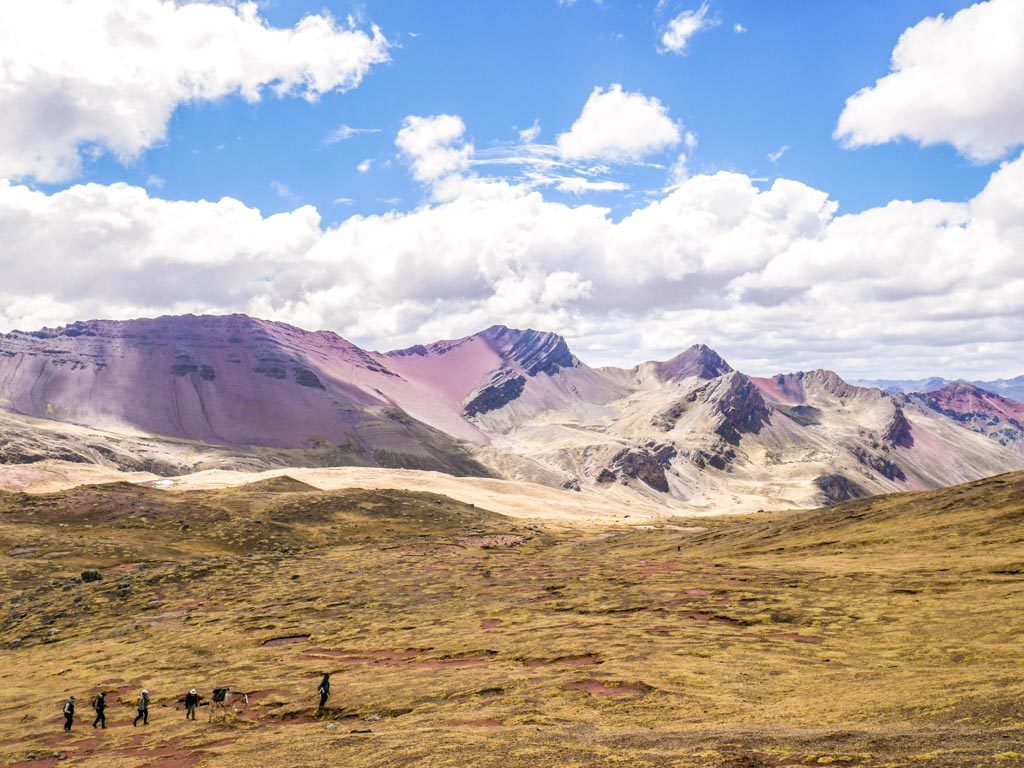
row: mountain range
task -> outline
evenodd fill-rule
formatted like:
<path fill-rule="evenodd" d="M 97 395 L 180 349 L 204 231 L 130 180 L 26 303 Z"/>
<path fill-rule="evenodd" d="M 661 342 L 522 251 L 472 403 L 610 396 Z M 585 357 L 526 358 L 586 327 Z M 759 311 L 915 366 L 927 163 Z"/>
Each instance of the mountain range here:
<path fill-rule="evenodd" d="M 561 335 L 496 326 L 466 337 L 386 352 L 366 351 L 331 332 L 312 332 L 243 315 L 182 316 L 124 321 L 87 320 L 58 328 L 0 334 L 0 463 L 30 463 L 52 459 L 173 475 L 209 468 L 263 469 L 276 466 L 389 466 L 525 480 L 567 489 L 621 484 L 646 497 L 695 510 L 731 511 L 806 506 L 884 492 L 944 486 L 1024 466 L 1024 404 L 963 381 L 922 392 L 898 392 L 848 384 L 832 371 L 815 370 L 756 377 L 737 371 L 708 346 L 697 344 L 669 360 L 644 362 L 632 368 L 590 367 L 575 356 Z"/>
<path fill-rule="evenodd" d="M 872 380 L 858 380 L 854 382 L 859 385 L 878 388 L 893 394 L 910 393 L 924 393 L 936 391 L 950 384 L 969 384 L 980 389 L 1020 402 L 1024 402 L 1024 375 L 1015 377 L 985 381 L 981 380 L 968 381 L 947 379 L 940 377 L 931 377 L 913 380 L 880 379 Z"/>

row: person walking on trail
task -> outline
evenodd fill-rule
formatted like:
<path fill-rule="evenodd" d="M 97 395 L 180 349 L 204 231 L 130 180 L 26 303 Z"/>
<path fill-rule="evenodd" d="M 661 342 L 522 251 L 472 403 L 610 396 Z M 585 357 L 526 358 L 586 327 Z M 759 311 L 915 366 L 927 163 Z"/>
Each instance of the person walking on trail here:
<path fill-rule="evenodd" d="M 143 689 L 139 698 L 137 706 L 137 715 L 133 722 L 133 727 L 138 725 L 139 720 L 141 719 L 144 725 L 148 725 L 148 709 L 150 698 L 149 693 L 147 689 Z"/>
<path fill-rule="evenodd" d="M 64 729 L 65 732 L 70 732 L 72 729 L 75 707 L 75 697 L 70 695 L 63 708 L 63 713 L 65 718 Z"/>
<path fill-rule="evenodd" d="M 330 695 L 330 673 L 324 673 L 323 678 L 316 691 L 320 694 L 318 713 L 323 710 Z"/>
<path fill-rule="evenodd" d="M 93 725 L 94 729 L 98 725 L 105 730 L 105 712 L 106 704 L 105 700 L 106 692 L 100 692 L 97 697 L 93 700 L 92 705 L 96 713 L 96 716 Z"/>
<path fill-rule="evenodd" d="M 196 720 L 196 709 L 199 703 L 199 696 L 196 689 L 192 688 L 186 695 L 184 701 L 186 712 L 186 719 Z"/>

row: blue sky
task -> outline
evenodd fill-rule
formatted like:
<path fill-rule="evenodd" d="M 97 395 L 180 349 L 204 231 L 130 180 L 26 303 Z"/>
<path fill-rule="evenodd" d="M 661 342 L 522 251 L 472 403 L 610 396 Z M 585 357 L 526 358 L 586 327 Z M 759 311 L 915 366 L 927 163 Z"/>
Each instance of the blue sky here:
<path fill-rule="evenodd" d="M 0 5 L 0 331 L 51 326 L 88 318 L 238 312 L 336 332 L 368 348 L 386 349 L 465 335 L 496 323 L 556 331 L 589 363 L 624 365 L 668 356 L 702 341 L 751 374 L 826 367 L 851 377 L 995 377 L 1021 374 L 1024 344 L 1024 6 L 1020 0 L 947 1 L 533 0 L 515 2 L 157 0 L 37 0 Z"/>
<path fill-rule="evenodd" d="M 160 195 L 177 199 L 235 197 L 268 213 L 289 210 L 301 203 L 314 204 L 329 223 L 353 214 L 412 208 L 424 201 L 424 193 L 396 159 L 394 137 L 406 114 L 460 114 L 477 148 L 516 141 L 517 131 L 539 120 L 542 142 L 569 128 L 594 87 L 621 83 L 625 89 L 656 97 L 700 139 L 690 163 L 692 172 L 736 170 L 757 178 L 785 176 L 828 191 L 847 213 L 899 199 L 966 200 L 982 189 L 992 165 L 971 163 L 948 146 L 925 148 L 906 142 L 849 151 L 831 137 L 846 97 L 887 73 L 891 51 L 902 31 L 928 15 L 951 14 L 970 3 L 927 0 L 769 3 L 720 0 L 709 7 L 719 25 L 695 35 L 685 56 L 658 51 L 659 27 L 675 14 L 696 4 L 670 1 L 659 12 L 657 2 L 528 0 L 520 3 L 467 1 L 431 3 L 413 0 L 349 3 L 275 0 L 261 4 L 263 15 L 273 26 L 290 27 L 305 15 L 328 10 L 340 20 L 350 15 L 379 25 L 390 41 L 392 61 L 376 69 L 359 88 L 345 93 L 328 93 L 312 104 L 300 99 L 267 97 L 252 105 L 235 96 L 178 107 L 173 116 L 167 140 L 127 166 L 108 156 L 88 167 L 82 178 L 107 183 L 123 180 L 143 185 L 151 175 L 165 180 Z M 642 203 L 644 191 L 664 186 L 666 169 L 626 167 L 614 174 L 634 187 L 626 193 L 589 193 L 584 199 L 612 207 L 618 217 Z M 378 130 L 326 146 L 323 141 L 340 125 Z M 669 151 L 648 160 L 669 166 L 675 156 Z M 775 164 L 767 156 L 785 146 L 789 148 Z M 367 158 L 373 162 L 369 172 L 359 173 L 356 167 Z"/>

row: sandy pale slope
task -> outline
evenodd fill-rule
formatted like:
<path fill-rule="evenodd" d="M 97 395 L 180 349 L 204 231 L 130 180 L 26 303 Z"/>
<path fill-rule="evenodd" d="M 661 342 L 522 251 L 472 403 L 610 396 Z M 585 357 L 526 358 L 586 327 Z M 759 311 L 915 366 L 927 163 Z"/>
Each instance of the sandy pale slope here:
<path fill-rule="evenodd" d="M 514 518 L 593 524 L 617 522 L 639 523 L 690 513 L 681 504 L 669 506 L 657 499 L 646 497 L 624 486 L 616 485 L 572 491 L 519 481 L 450 476 L 444 473 L 397 469 L 350 467 L 324 468 L 286 468 L 257 472 L 210 470 L 169 478 L 142 472 L 126 473 L 97 466 L 46 460 L 29 465 L 0 465 L 0 490 L 40 493 L 64 490 L 78 485 L 125 481 L 176 490 L 209 489 L 241 485 L 285 474 L 324 490 L 352 488 L 413 490 L 440 494 Z"/>

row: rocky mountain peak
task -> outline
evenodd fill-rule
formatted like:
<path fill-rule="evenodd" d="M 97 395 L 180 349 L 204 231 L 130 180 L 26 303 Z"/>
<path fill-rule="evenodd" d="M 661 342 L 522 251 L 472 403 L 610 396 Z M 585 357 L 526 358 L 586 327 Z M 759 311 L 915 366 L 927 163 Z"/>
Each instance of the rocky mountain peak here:
<path fill-rule="evenodd" d="M 704 344 L 694 344 L 694 345 L 667 361 L 657 363 L 655 369 L 659 377 L 665 381 L 675 381 L 695 376 L 702 379 L 712 379 L 733 371 L 732 367 L 713 349 Z"/>
<path fill-rule="evenodd" d="M 552 375 L 561 369 L 575 367 L 578 363 L 572 354 L 564 338 L 556 333 L 539 331 L 532 329 L 515 329 L 502 325 L 495 325 L 477 334 L 485 341 L 512 367 L 520 369 L 527 375 L 532 377 L 542 373 Z"/>

